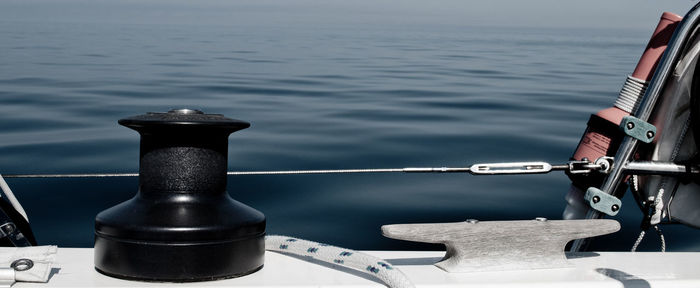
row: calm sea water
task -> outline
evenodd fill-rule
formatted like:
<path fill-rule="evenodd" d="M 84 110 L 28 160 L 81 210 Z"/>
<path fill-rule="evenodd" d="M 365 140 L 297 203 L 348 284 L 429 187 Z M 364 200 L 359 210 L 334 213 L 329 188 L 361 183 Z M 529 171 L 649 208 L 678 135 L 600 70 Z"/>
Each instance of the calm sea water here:
<path fill-rule="evenodd" d="M 30 173 L 137 172 L 139 134 L 117 124 L 118 119 L 139 114 L 187 107 L 249 121 L 253 127 L 233 134 L 229 140 L 229 170 L 266 170 L 465 166 L 479 162 L 542 160 L 560 164 L 570 157 L 591 113 L 610 105 L 646 43 L 651 30 L 493 28 L 456 25 L 399 25 L 389 21 L 350 25 L 323 23 L 250 25 L 105 22 L 80 22 L 45 20 L 0 21 L 0 173 Z M 233 197 L 266 213 L 269 234 L 286 234 L 347 247 L 366 249 L 418 249 L 427 248 L 381 237 L 380 225 L 393 223 L 461 221 L 470 218 L 485 220 L 531 219 L 537 217 L 560 218 L 569 181 L 563 173 L 531 176 L 494 176 L 399 174 L 276 176 L 229 176 L 228 190 Z M 87 247 L 93 244 L 93 217 L 99 212 L 133 196 L 137 189 L 137 178 L 110 179 L 15 179 L 7 180 L 27 210 L 40 243 Z M 636 238 L 641 215 L 628 194 L 620 217 L 624 231 L 594 243 L 595 249 L 628 250 Z M 698 231 L 678 226 L 665 228 L 669 250 L 700 250 Z M 649 236 L 644 249 L 658 249 L 658 239 Z"/>

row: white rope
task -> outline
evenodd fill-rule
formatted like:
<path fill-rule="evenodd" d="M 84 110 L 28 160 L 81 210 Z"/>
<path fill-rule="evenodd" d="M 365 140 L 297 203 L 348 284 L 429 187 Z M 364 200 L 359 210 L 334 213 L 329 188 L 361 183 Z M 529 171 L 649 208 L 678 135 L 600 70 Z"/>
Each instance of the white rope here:
<path fill-rule="evenodd" d="M 652 215 L 651 216 L 650 224 L 652 225 L 656 225 L 660 223 L 663 215 L 663 211 L 664 205 L 662 197 L 663 197 L 665 191 L 662 187 L 658 192 L 655 199 L 654 200 L 654 211 Z"/>
<path fill-rule="evenodd" d="M 386 261 L 367 254 L 343 248 L 290 237 L 284 236 L 273 235 L 271 236 L 266 236 L 265 241 L 266 250 L 308 257 L 331 264 L 353 269 L 364 273 L 380 280 L 386 285 L 391 288 L 415 288 L 414 284 L 398 269 Z"/>
<path fill-rule="evenodd" d="M 659 235 L 661 243 L 661 252 L 666 252 L 666 244 L 664 235 L 663 235 L 661 230 L 658 226 L 654 226 L 655 230 L 656 230 L 658 235 Z"/>
<path fill-rule="evenodd" d="M 654 200 L 653 207 L 654 211 L 651 216 L 649 223 L 656 231 L 660 238 L 661 244 L 661 252 L 665 252 L 666 248 L 665 238 L 661 230 L 658 226 L 660 223 L 663 216 L 663 211 L 664 205 L 662 197 L 663 197 L 665 191 L 662 187 L 658 192 Z M 645 231 L 641 231 L 630 252 L 635 252 L 643 239 L 646 233 Z M 637 183 L 633 179 L 633 183 Z"/>
<path fill-rule="evenodd" d="M 638 194 L 639 188 L 639 182 L 638 175 L 632 175 L 629 180 L 631 185 L 630 184 L 632 191 L 636 194 Z M 646 233 L 643 229 L 639 235 L 637 239 L 633 245 L 631 249 L 631 252 L 636 252 L 637 249 L 644 237 Z"/>
<path fill-rule="evenodd" d="M 29 222 L 28 217 L 26 213 L 21 205 L 14 195 L 14 194 L 0 173 L 0 187 L 3 193 L 11 204 L 15 209 L 16 211 L 22 215 L 27 222 Z"/>
<path fill-rule="evenodd" d="M 642 230 L 636 241 L 631 249 L 631 252 L 636 252 L 637 249 L 644 237 L 646 232 L 643 230 Z"/>
<path fill-rule="evenodd" d="M 637 194 L 640 194 L 638 193 L 639 189 L 639 182 L 638 175 L 632 175 L 630 178 L 631 186 L 632 190 Z"/>

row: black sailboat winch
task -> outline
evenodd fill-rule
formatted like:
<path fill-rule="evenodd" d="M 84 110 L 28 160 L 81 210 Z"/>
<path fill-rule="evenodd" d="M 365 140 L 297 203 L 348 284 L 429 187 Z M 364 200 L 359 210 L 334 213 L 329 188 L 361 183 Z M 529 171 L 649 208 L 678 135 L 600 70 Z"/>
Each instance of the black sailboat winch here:
<path fill-rule="evenodd" d="M 182 109 L 161 113 L 149 113 L 119 120 L 120 124 L 137 131 L 141 134 L 140 153 L 139 190 L 133 198 L 97 214 L 95 222 L 95 268 L 104 274 L 121 278 L 157 281 L 197 281 L 236 277 L 254 272 L 262 267 L 264 256 L 264 239 L 266 220 L 262 213 L 231 198 L 226 190 L 228 137 L 230 133 L 249 127 L 249 123 L 224 117 L 219 114 L 205 114 L 198 110 Z"/>

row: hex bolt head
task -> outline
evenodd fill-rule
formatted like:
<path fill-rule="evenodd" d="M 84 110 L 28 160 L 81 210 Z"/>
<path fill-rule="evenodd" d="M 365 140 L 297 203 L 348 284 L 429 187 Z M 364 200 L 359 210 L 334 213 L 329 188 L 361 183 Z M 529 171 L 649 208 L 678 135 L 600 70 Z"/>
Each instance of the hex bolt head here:
<path fill-rule="evenodd" d="M 597 203 L 600 202 L 600 197 L 598 196 L 594 196 L 592 199 L 593 203 Z"/>
<path fill-rule="evenodd" d="M 655 134 L 653 131 L 647 131 L 646 136 L 650 139 L 654 138 Z"/>
<path fill-rule="evenodd" d="M 635 125 L 633 122 L 628 122 L 626 125 L 627 129 L 630 129 L 628 130 L 634 129 Z"/>
<path fill-rule="evenodd" d="M 612 211 L 615 212 L 619 210 L 619 206 L 617 204 L 613 204 L 611 208 Z"/>

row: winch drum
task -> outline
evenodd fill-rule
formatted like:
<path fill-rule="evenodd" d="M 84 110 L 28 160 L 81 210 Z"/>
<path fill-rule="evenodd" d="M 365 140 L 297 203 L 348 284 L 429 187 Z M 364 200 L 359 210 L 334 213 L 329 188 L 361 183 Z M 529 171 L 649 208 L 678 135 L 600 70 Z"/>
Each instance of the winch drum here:
<path fill-rule="evenodd" d="M 249 127 L 249 123 L 224 117 L 218 114 L 205 114 L 196 110 L 182 109 L 163 113 L 150 113 L 118 120 L 120 124 L 138 131 L 141 136 L 139 178 L 139 190 L 133 198 L 97 214 L 95 222 L 95 268 L 101 273 L 120 278 L 154 281 L 169 281 L 180 282 L 221 279 L 246 275 L 262 268 L 264 256 L 265 217 L 262 213 L 231 198 L 226 191 L 228 138 L 230 133 Z"/>

